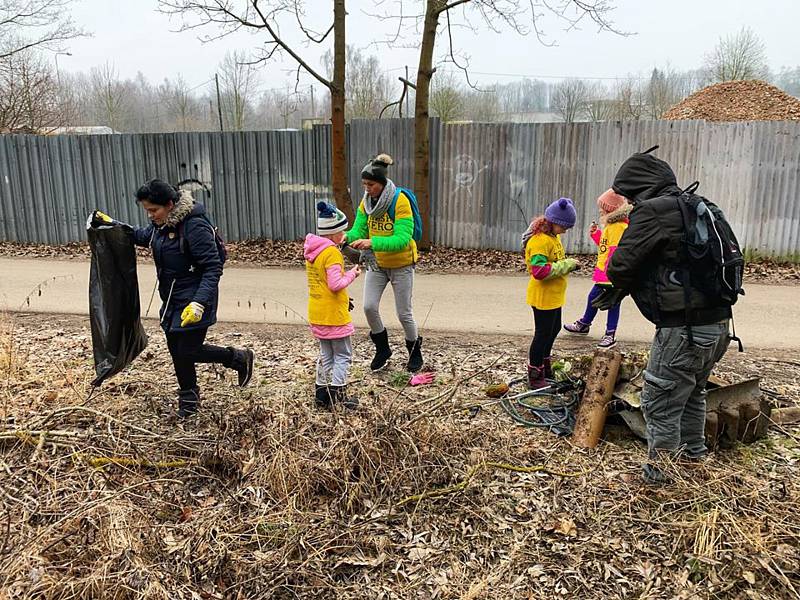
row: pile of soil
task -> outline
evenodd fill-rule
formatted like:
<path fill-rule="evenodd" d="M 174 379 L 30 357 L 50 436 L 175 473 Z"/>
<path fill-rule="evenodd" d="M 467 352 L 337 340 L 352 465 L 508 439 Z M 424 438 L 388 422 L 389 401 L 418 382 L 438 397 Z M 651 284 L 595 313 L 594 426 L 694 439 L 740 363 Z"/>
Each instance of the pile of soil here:
<path fill-rule="evenodd" d="M 789 120 L 800 120 L 800 100 L 765 82 L 756 80 L 724 82 L 709 86 L 689 96 L 667 111 L 662 118 L 668 120 L 744 121 Z"/>

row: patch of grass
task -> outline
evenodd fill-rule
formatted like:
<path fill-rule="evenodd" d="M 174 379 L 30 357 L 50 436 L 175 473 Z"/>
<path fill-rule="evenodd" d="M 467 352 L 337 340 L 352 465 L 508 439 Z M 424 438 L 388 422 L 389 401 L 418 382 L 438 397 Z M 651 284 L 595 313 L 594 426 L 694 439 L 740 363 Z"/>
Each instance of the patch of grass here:
<path fill-rule="evenodd" d="M 392 373 L 389 379 L 389 384 L 393 387 L 399 388 L 403 388 L 407 386 L 410 380 L 411 376 L 410 374 L 404 371 L 397 371 Z"/>

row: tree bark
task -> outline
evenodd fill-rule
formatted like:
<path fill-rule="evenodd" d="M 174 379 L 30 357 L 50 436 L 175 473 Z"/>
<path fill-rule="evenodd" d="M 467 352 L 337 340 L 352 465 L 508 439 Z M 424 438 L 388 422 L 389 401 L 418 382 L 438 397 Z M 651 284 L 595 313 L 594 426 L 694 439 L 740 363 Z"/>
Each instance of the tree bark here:
<path fill-rule="evenodd" d="M 331 107 L 331 121 L 332 125 L 331 134 L 332 180 L 333 194 L 337 207 L 344 212 L 351 224 L 354 222 L 354 212 L 348 184 L 348 177 L 345 120 L 345 85 L 346 75 L 345 0 L 334 0 L 334 53 L 333 78 L 330 83 Z"/>
<path fill-rule="evenodd" d="M 607 415 L 607 408 L 615 388 L 622 356 L 618 350 L 609 350 L 597 349 L 594 354 L 593 361 L 586 379 L 586 386 L 582 400 L 578 410 L 576 423 L 572 437 L 575 444 L 585 448 L 595 448 L 602 434 Z"/>
<path fill-rule="evenodd" d="M 429 178 L 430 145 L 429 130 L 429 104 L 430 84 L 433 73 L 433 55 L 439 18 L 446 5 L 445 0 L 427 0 L 416 85 L 415 112 L 415 175 L 414 188 L 423 222 L 422 237 L 419 245 L 423 250 L 431 247 L 431 204 Z"/>

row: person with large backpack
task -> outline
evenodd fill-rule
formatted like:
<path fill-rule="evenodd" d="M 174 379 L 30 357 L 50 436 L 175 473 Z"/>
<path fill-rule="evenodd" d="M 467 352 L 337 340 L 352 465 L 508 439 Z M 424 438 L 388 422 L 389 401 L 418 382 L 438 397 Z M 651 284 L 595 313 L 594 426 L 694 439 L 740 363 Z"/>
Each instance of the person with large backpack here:
<path fill-rule="evenodd" d="M 239 386 L 246 386 L 253 374 L 254 354 L 252 350 L 217 346 L 204 343 L 208 330 L 216 321 L 220 280 L 226 255 L 224 244 L 208 217 L 202 204 L 194 200 L 190 192 L 178 189 L 159 179 L 153 179 L 140 187 L 135 194 L 136 200 L 146 212 L 151 222 L 147 227 L 132 227 L 135 245 L 151 248 L 156 268 L 159 294 L 162 304 L 159 314 L 178 381 L 178 416 L 186 417 L 197 413 L 200 401 L 200 390 L 197 384 L 196 363 L 216 363 L 237 371 Z M 99 224 L 113 222 L 111 218 L 98 210 L 91 215 L 92 223 Z"/>
<path fill-rule="evenodd" d="M 371 330 L 370 336 L 375 346 L 375 354 L 370 365 L 373 372 L 382 369 L 392 355 L 387 332 L 379 311 L 381 297 L 387 285 L 391 283 L 394 294 L 397 316 L 403 328 L 409 357 L 406 367 L 409 372 L 419 371 L 424 363 L 421 348 L 423 339 L 419 334 L 413 314 L 412 300 L 415 265 L 418 257 L 416 243 L 421 237 L 421 219 L 415 196 L 410 190 L 396 186 L 387 176 L 388 167 L 394 162 L 387 154 L 380 154 L 365 165 L 361 173 L 364 194 L 357 211 L 354 224 L 347 234 L 347 242 L 354 249 L 374 252 L 377 266 L 370 267 L 365 276 L 364 293 L 364 312 Z"/>
<path fill-rule="evenodd" d="M 707 452 L 704 435 L 706 415 L 705 388 L 713 367 L 724 355 L 732 338 L 729 332 L 733 304 L 741 293 L 743 262 L 738 242 L 719 208 L 693 192 L 697 189 L 683 190 L 678 187 L 674 172 L 666 162 L 651 155 L 652 150 L 634 154 L 623 163 L 615 176 L 612 189 L 629 200 L 633 206 L 629 225 L 610 260 L 606 274 L 613 285 L 595 301 L 594 306 L 604 311 L 630 293 L 642 315 L 657 326 L 644 376 L 641 406 L 646 425 L 648 460 L 643 469 L 644 481 L 654 484 L 670 482 L 663 465 L 680 456 L 690 459 L 701 459 Z"/>

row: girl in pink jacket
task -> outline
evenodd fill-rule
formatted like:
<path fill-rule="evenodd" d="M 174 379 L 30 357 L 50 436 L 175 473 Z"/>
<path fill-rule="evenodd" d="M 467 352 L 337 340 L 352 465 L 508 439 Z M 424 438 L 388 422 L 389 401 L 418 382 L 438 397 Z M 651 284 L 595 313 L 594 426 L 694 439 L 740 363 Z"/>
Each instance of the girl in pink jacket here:
<path fill-rule="evenodd" d="M 601 217 L 601 228 L 594 222 L 589 231 L 590 237 L 598 247 L 598 257 L 593 276 L 594 285 L 590 292 L 584 316 L 572 323 L 563 326 L 566 331 L 579 335 L 588 335 L 592 323 L 598 311 L 591 304 L 607 287 L 612 285 L 607 276 L 606 271 L 611 257 L 628 225 L 628 215 L 631 209 L 625 198 L 609 189 L 597 198 L 597 202 Z M 620 315 L 620 304 L 617 304 L 608 310 L 606 331 L 597 346 L 603 348 L 612 348 L 616 343 L 615 337 Z"/>
<path fill-rule="evenodd" d="M 346 289 L 361 272 L 358 264 L 346 272 L 340 247 L 345 239 L 345 231 L 348 227 L 348 218 L 333 205 L 325 202 L 318 202 L 317 234 L 307 234 L 304 244 L 304 253 L 309 291 L 308 318 L 312 334 L 319 340 L 320 350 L 316 371 L 315 401 L 320 408 L 331 408 L 335 402 L 346 408 L 357 408 L 358 399 L 348 397 L 346 390 L 348 374 L 352 359 L 351 336 L 354 330 L 350 314 L 350 300 Z"/>

